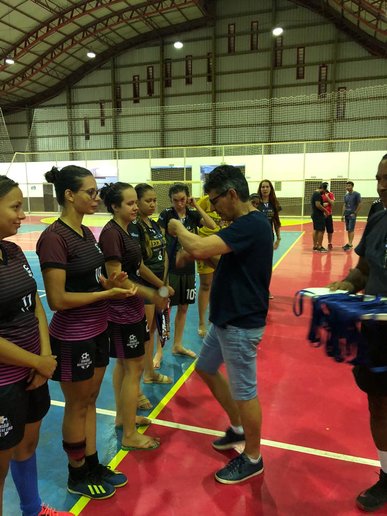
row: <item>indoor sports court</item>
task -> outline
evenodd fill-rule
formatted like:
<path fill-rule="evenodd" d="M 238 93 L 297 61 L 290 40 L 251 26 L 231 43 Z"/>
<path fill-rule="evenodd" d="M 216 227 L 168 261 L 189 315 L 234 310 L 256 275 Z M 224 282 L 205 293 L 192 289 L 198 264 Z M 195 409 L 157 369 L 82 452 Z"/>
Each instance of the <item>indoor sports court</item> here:
<path fill-rule="evenodd" d="M 156 510 L 163 515 L 182 514 L 188 512 L 241 515 L 356 514 L 360 512 L 354 507 L 353 498 L 364 486 L 373 482 L 377 471 L 377 457 L 369 434 L 366 398 L 355 386 L 349 365 L 336 363 L 325 355 L 323 349 L 314 349 L 308 342 L 306 336 L 310 321 L 307 305 L 303 317 L 295 317 L 292 310 L 293 297 L 300 288 L 325 285 L 342 277 L 346 270 L 355 265 L 356 257 L 353 252 L 346 253 L 341 248 L 345 240 L 342 222 L 336 222 L 335 249 L 327 254 L 311 253 L 311 223 L 285 226 L 281 246 L 275 253 L 271 289 L 274 298 L 270 303 L 267 329 L 259 349 L 258 358 L 259 391 L 263 410 L 263 455 L 265 462 L 264 475 L 234 486 L 226 486 L 216 483 L 212 474 L 236 452 L 218 452 L 212 449 L 211 441 L 222 433 L 228 424 L 226 417 L 194 372 L 194 363 L 191 359 L 177 358 L 168 353 L 171 343 L 166 344 L 161 372 L 173 377 L 174 385 L 143 385 L 144 391 L 154 405 L 153 411 L 139 411 L 153 420 L 150 430 L 161 438 L 162 445 L 157 450 L 121 452 L 114 424 L 114 404 L 111 374 L 107 371 L 98 401 L 98 447 L 104 459 L 128 475 L 128 486 L 118 490 L 112 499 L 97 502 L 71 495 L 65 489 L 67 476 L 66 459 L 60 444 L 63 397 L 55 381 L 50 383 L 52 407 L 44 420 L 38 452 L 41 494 L 46 503 L 79 514 L 149 514 Z M 14 239 L 24 249 L 38 281 L 41 298 L 46 301 L 34 248 L 38 235 L 44 227 L 39 217 L 30 216 Z M 201 339 L 196 333 L 198 317 L 196 305 L 189 308 L 185 342 L 197 353 L 200 349 Z M 17 514 L 17 496 L 8 477 L 5 498 L 5 514 Z"/>
<path fill-rule="evenodd" d="M 0 9 L 0 173 L 17 182 L 23 193 L 26 218 L 15 236 L 8 238 L 22 247 L 37 282 L 39 296 L 50 320 L 51 314 L 35 249 L 40 235 L 61 213 L 52 184 L 45 181 L 44 172 L 72 164 L 91 170 L 99 189 L 110 182 L 151 183 L 157 195 L 157 213 L 171 205 L 167 190 L 176 182 L 186 183 L 195 199 L 202 196 L 205 179 L 219 164 L 235 165 L 245 176 L 251 193 L 256 193 L 262 180 L 270 180 L 281 206 L 281 243 L 274 253 L 267 326 L 258 350 L 258 392 L 263 414 L 262 440 L 263 474 L 234 485 L 219 484 L 213 474 L 244 449 L 217 452 L 210 444 L 230 426 L 225 414 L 195 371 L 195 359 L 171 354 L 174 327 L 165 346 L 160 373 L 172 377 L 173 384 L 142 384 L 141 388 L 154 407 L 136 413 L 151 418 L 151 426 L 139 430 L 161 438 L 158 449 L 127 451 L 121 449 L 122 431 L 115 429 L 115 402 L 112 382 L 113 358 L 108 367 L 97 402 L 97 446 L 101 462 L 126 474 L 129 482 L 110 499 L 96 501 L 67 492 L 67 457 L 62 448 L 63 395 L 58 383 L 50 380 L 51 407 L 43 421 L 37 453 L 40 496 L 46 505 L 77 515 L 178 516 L 209 513 L 213 516 L 349 516 L 361 514 L 354 501 L 360 492 L 377 482 L 381 465 L 370 433 L 367 397 L 355 384 L 350 365 L 337 362 L 307 340 L 311 317 L 311 301 L 304 299 L 304 313 L 297 318 L 292 311 L 296 292 L 306 287 L 323 287 L 344 277 L 359 261 L 354 249 L 342 250 L 349 240 L 341 215 L 348 180 L 362 199 L 352 247 L 359 243 L 371 205 L 378 198 L 375 176 L 387 148 L 387 8 L 385 0 L 240 0 L 237 4 L 231 0 L 2 0 Z M 332 250 L 314 253 L 311 197 L 323 181 L 334 195 Z M 199 354 L 203 340 L 198 334 L 198 302 L 189 307 L 182 344 Z M 3 495 L 3 516 L 20 515 L 19 498 L 9 473 Z M 109 217 L 101 202 L 96 214 L 83 219 L 97 239 Z M 377 512 L 387 514 L 387 504 Z"/>

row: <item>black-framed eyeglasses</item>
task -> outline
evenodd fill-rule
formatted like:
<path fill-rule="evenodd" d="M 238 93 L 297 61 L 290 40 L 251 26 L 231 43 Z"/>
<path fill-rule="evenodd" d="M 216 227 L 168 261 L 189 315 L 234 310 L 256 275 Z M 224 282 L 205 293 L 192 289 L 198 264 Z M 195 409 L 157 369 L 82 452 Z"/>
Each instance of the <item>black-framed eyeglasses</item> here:
<path fill-rule="evenodd" d="M 209 198 L 210 203 L 214 206 L 215 206 L 219 198 L 224 196 L 228 193 L 229 189 L 227 189 L 227 190 L 219 194 L 213 198 Z"/>
<path fill-rule="evenodd" d="M 100 190 L 99 189 L 95 189 L 91 188 L 93 189 L 82 189 L 78 190 L 81 191 L 86 192 L 90 199 L 95 200 L 99 194 L 100 192 Z"/>

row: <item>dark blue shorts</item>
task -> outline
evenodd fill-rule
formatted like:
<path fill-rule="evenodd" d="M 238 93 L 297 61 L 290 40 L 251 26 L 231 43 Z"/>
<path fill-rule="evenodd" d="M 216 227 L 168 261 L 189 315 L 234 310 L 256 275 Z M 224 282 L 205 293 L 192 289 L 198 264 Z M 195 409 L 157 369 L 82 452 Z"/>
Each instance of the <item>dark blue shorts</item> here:
<path fill-rule="evenodd" d="M 24 437 L 25 427 L 26 424 L 38 422 L 47 414 L 50 406 L 50 397 L 47 383 L 36 389 L 30 391 L 26 391 L 27 383 L 26 379 L 16 383 L 0 387 L 0 450 L 6 450 L 14 447 L 20 443 Z"/>
<path fill-rule="evenodd" d="M 77 341 L 68 341 L 57 339 L 50 335 L 51 350 L 53 355 L 57 356 L 58 365 L 52 378 L 53 380 L 63 382 L 69 382 L 84 381 L 93 377 L 95 368 L 106 367 L 109 363 L 109 341 L 108 329 L 93 338 Z"/>

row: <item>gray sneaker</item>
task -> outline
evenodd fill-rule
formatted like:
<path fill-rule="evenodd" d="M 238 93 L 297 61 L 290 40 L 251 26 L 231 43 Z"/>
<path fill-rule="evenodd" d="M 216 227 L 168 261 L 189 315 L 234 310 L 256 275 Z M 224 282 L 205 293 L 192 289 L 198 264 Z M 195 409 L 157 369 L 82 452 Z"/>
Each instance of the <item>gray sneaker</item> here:
<path fill-rule="evenodd" d="M 262 473 L 264 471 L 262 456 L 256 464 L 252 463 L 244 453 L 233 459 L 223 468 L 215 474 L 215 478 L 218 482 L 226 484 L 235 484 L 243 481 Z"/>
<path fill-rule="evenodd" d="M 226 450 L 235 448 L 235 445 L 245 442 L 245 437 L 244 433 L 242 434 L 236 434 L 230 426 L 226 431 L 225 435 L 217 440 L 213 441 L 212 446 L 217 450 Z"/>

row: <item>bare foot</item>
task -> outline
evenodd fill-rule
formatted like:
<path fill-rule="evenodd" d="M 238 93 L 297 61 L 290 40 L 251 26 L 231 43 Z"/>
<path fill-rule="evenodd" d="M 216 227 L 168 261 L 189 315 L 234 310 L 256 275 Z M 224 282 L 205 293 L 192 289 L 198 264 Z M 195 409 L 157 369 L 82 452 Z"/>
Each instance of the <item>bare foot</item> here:
<path fill-rule="evenodd" d="M 156 352 L 156 353 L 153 358 L 153 365 L 154 369 L 159 369 L 161 365 L 162 359 L 163 357 L 161 352 Z"/>
<path fill-rule="evenodd" d="M 153 449 L 157 448 L 160 444 L 160 440 L 158 437 L 154 437 L 147 435 L 139 434 L 137 431 L 130 436 L 130 437 L 122 439 L 122 448 L 132 450 L 140 450 Z"/>
<path fill-rule="evenodd" d="M 172 354 L 175 355 L 187 356 L 191 358 L 196 358 L 196 356 L 197 356 L 195 352 L 182 346 L 177 346 L 172 349 Z"/>

